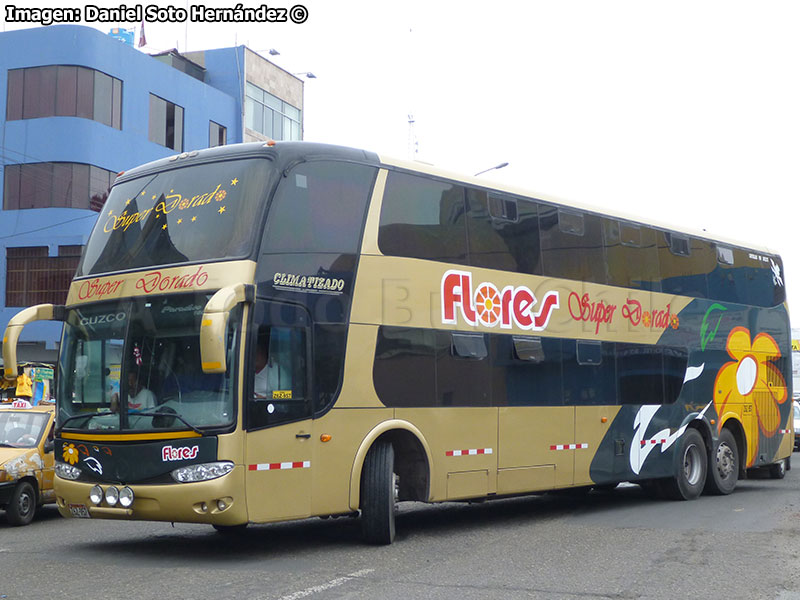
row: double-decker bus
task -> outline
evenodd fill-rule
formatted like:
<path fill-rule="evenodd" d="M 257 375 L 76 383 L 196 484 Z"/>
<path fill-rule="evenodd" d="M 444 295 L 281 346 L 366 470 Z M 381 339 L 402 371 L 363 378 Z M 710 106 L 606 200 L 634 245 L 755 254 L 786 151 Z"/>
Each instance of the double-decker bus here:
<path fill-rule="evenodd" d="M 228 146 L 187 153 L 138 167 L 119 176 L 90 237 L 64 307 L 45 305 L 27 308 L 10 321 L 3 343 L 6 376 L 16 375 L 15 345 L 24 324 L 37 319 L 64 320 L 57 377 L 56 501 L 63 516 L 208 523 L 225 532 L 253 523 L 360 513 L 365 540 L 388 544 L 394 539 L 396 502 L 473 500 L 635 482 L 658 496 L 689 500 L 703 493 L 729 494 L 749 469 L 765 469 L 782 478 L 792 453 L 790 336 L 781 259 L 770 251 L 633 219 L 353 149 L 301 142 L 271 142 Z"/>

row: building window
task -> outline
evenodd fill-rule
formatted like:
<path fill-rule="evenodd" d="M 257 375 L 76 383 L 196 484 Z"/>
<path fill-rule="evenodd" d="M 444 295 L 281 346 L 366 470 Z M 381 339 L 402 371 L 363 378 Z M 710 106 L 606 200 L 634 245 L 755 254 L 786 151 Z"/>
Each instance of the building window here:
<path fill-rule="evenodd" d="M 3 209 L 8 210 L 59 207 L 90 209 L 100 213 L 116 175 L 114 172 L 91 165 L 76 163 L 57 163 L 6 164 L 4 171 L 4 196 Z"/>
<path fill-rule="evenodd" d="M 122 81 L 97 70 L 84 67 L 64 65 L 45 66 L 8 70 L 7 121 L 58 116 L 70 116 L 94 120 L 121 130 L 122 90 Z"/>
<path fill-rule="evenodd" d="M 297 141 L 302 139 L 301 118 L 301 110 L 293 106 L 264 90 L 248 82 L 246 86 L 246 104 L 245 109 L 246 127 L 275 140 Z"/>
<path fill-rule="evenodd" d="M 227 128 L 212 121 L 209 121 L 209 147 L 224 146 L 227 142 Z"/>
<path fill-rule="evenodd" d="M 37 247 L 7 248 L 6 293 L 5 305 L 9 307 L 21 307 L 44 303 L 65 304 L 69 286 L 79 263 L 82 246 L 58 246 L 58 256 L 48 256 L 48 247 Z"/>
<path fill-rule="evenodd" d="M 177 151 L 183 151 L 183 118 L 184 108 L 155 95 L 150 94 L 149 140 Z"/>

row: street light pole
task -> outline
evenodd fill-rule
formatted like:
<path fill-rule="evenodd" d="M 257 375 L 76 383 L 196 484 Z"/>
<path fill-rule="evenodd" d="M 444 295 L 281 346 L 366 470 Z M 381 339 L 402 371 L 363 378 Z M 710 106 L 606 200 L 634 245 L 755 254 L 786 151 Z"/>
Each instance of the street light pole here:
<path fill-rule="evenodd" d="M 509 165 L 509 163 L 507 162 L 503 162 L 499 164 L 484 170 L 480 171 L 473 176 L 477 176 L 480 175 L 489 171 L 500 169 L 505 167 Z"/>

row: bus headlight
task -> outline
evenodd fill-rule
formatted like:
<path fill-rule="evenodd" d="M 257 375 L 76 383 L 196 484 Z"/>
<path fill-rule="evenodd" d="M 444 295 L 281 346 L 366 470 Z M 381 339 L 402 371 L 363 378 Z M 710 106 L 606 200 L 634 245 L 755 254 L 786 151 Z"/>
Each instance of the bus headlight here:
<path fill-rule="evenodd" d="M 57 476 L 63 479 L 72 480 L 76 480 L 80 477 L 81 473 L 80 469 L 72 465 L 66 463 L 60 462 L 56 462 L 54 468 L 55 472 Z"/>
<path fill-rule="evenodd" d="M 184 483 L 207 481 L 221 477 L 233 470 L 234 464 L 228 461 L 197 464 L 178 468 L 172 471 L 171 475 L 176 482 Z"/>

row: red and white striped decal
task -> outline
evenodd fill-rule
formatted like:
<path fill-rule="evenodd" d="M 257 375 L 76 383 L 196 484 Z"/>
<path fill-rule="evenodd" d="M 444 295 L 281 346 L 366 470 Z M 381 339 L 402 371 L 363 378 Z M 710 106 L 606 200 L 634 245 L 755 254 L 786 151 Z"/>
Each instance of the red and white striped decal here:
<path fill-rule="evenodd" d="M 788 434 L 793 430 L 787 429 L 781 429 L 783 430 L 778 430 L 778 433 L 781 434 Z"/>
<path fill-rule="evenodd" d="M 659 444 L 663 444 L 667 443 L 667 439 L 663 438 L 665 439 L 656 439 L 642 440 L 640 443 L 642 447 L 646 446 L 647 444 L 654 445 Z"/>
<path fill-rule="evenodd" d="M 493 454 L 493 448 L 480 448 L 478 449 L 454 450 L 450 450 L 446 451 L 446 456 L 450 457 L 453 456 L 469 456 L 476 455 Z"/>
<path fill-rule="evenodd" d="M 248 470 L 253 471 L 284 470 L 295 469 L 310 468 L 310 461 L 299 461 L 297 462 L 265 463 L 257 464 L 251 464 L 248 466 Z"/>
<path fill-rule="evenodd" d="M 588 443 L 582 443 L 580 444 L 574 444 L 552 445 L 550 446 L 550 450 L 565 450 L 588 449 L 589 446 Z"/>

